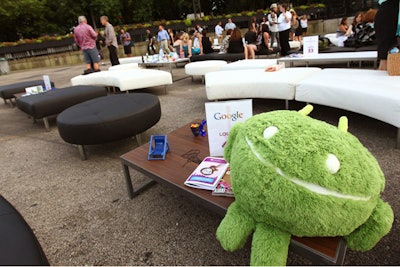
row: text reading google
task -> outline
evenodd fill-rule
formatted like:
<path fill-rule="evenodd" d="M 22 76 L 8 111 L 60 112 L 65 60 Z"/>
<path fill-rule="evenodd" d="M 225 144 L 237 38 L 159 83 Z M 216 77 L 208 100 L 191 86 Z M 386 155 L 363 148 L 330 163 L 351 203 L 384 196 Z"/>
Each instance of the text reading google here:
<path fill-rule="evenodd" d="M 243 118 L 243 113 L 239 113 L 239 111 L 235 111 L 237 112 L 230 114 L 232 113 L 222 113 L 218 112 L 214 114 L 214 119 L 217 120 L 230 120 L 235 121 L 239 119 Z"/>

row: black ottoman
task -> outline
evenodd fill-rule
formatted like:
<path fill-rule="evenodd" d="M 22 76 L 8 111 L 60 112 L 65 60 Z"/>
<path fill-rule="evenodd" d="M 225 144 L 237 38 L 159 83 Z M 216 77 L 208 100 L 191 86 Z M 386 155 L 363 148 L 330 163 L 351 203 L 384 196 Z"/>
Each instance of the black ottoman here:
<path fill-rule="evenodd" d="M 40 265 L 49 265 L 48 261 L 36 237 L 31 229 L 24 219 L 14 207 L 5 199 L 0 194 L 0 265 L 5 266 L 17 265 L 21 266 Z"/>
<path fill-rule="evenodd" d="M 136 136 L 138 143 L 141 144 L 140 134 L 153 126 L 160 120 L 161 114 L 161 109 L 158 97 L 150 94 L 140 93 L 124 94 L 101 97 L 84 102 L 69 108 L 62 112 L 57 118 L 57 122 L 59 133 L 63 140 L 69 143 L 78 145 L 82 160 L 86 160 L 86 154 L 84 149 L 84 145 L 92 145 L 110 142 L 130 137 Z"/>
<path fill-rule="evenodd" d="M 52 90 L 47 92 L 38 94 L 21 97 L 16 100 L 18 108 L 33 117 L 34 120 L 43 118 L 44 123 L 47 130 L 50 130 L 48 121 L 48 117 L 54 115 L 58 114 L 70 107 L 91 99 L 107 95 L 107 91 L 104 87 L 86 86 L 80 85 L 82 86 L 75 86 Z"/>
<path fill-rule="evenodd" d="M 42 80 L 32 80 L 34 81 L 29 81 L 12 84 L 0 86 L 0 96 L 4 101 L 6 105 L 8 99 L 10 101 L 10 105 L 13 106 L 12 101 L 11 99 L 15 98 L 14 95 L 19 93 L 23 93 L 25 92 L 25 88 L 29 87 L 42 85 L 44 88 L 44 81 Z M 54 87 L 54 83 L 52 81 L 51 83 L 52 87 Z"/>

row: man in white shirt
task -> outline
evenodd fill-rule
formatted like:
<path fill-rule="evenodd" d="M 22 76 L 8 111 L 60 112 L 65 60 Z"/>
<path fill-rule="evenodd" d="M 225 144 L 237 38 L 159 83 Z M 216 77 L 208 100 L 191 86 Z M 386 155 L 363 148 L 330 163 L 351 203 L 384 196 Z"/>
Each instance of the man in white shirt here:
<path fill-rule="evenodd" d="M 233 22 L 231 18 L 230 19 L 229 17 L 228 22 L 225 26 L 225 31 L 229 30 L 230 29 L 234 30 L 236 27 L 236 26 Z"/>
<path fill-rule="evenodd" d="M 220 44 L 222 42 L 223 32 L 224 29 L 222 27 L 222 23 L 220 20 L 215 27 L 215 33 L 217 38 L 218 38 Z"/>
<path fill-rule="evenodd" d="M 291 26 L 291 20 L 292 16 L 290 12 L 286 10 L 288 9 L 286 4 L 282 4 L 281 6 L 280 4 L 280 11 L 281 13 L 278 18 L 278 26 L 279 36 L 281 48 L 281 55 L 283 56 L 287 56 L 290 49 L 289 40 L 289 34 Z"/>
<path fill-rule="evenodd" d="M 275 41 L 277 42 L 277 47 L 280 48 L 280 43 L 278 27 L 278 5 L 275 3 L 273 3 L 270 7 L 271 12 L 268 14 L 267 19 L 268 20 L 269 28 L 271 32 L 271 46 L 272 48 Z"/>

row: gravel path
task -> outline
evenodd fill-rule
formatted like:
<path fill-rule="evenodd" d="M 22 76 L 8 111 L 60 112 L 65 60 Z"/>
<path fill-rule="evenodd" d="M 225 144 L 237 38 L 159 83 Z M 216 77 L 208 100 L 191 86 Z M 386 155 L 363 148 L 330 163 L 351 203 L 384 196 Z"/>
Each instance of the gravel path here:
<path fill-rule="evenodd" d="M 35 124 L 23 113 L 17 109 L 0 104 L 0 161 L 1 165 L 0 180 L 0 193 L 16 206 L 34 230 L 49 260 L 52 265 L 249 265 L 250 242 L 243 249 L 233 253 L 224 252 L 214 235 L 221 218 L 170 189 L 157 184 L 131 201 L 127 195 L 119 156 L 138 146 L 133 138 L 107 144 L 87 147 L 88 161 L 81 161 L 76 148 L 66 143 L 59 137 L 54 120 L 50 120 L 52 131 L 46 132 L 41 121 Z M 394 149 L 396 129 L 392 126 L 364 116 L 341 110 L 316 105 L 312 116 L 335 125 L 341 115 L 349 116 L 349 129 L 377 158 L 386 176 L 387 182 L 383 198 L 391 204 L 395 213 L 395 220 L 391 232 L 372 250 L 364 253 L 348 251 L 345 265 L 400 265 L 399 237 L 400 233 L 399 218 L 400 150 Z M 142 90 L 159 96 L 162 107 L 162 118 L 158 124 L 145 133 L 143 140 L 148 140 L 151 134 L 165 134 L 185 124 L 205 117 L 204 105 L 207 101 L 203 85 L 199 79 L 193 82 L 188 78 L 174 83 L 168 90 L 168 94 L 164 95 L 163 87 Z M 1 84 L 40 78 L 44 74 L 48 74 L 58 87 L 70 86 L 70 78 L 82 73 L 82 66 L 72 66 L 13 73 L 0 77 Z M 254 100 L 255 113 L 285 108 L 283 101 L 271 100 Z M 287 265 L 305 265 L 311 263 L 297 255 L 290 252 Z M 180 68 L 175 71 L 176 78 L 185 78 L 184 70 Z M 292 102 L 291 109 L 301 109 L 305 104 Z M 142 179 L 142 175 L 132 170 L 132 176 Z"/>

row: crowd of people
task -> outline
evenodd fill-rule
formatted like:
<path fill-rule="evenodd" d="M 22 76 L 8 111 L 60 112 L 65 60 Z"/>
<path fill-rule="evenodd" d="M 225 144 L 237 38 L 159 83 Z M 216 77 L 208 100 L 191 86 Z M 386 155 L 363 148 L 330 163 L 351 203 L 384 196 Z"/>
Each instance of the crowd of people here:
<path fill-rule="evenodd" d="M 150 55 L 156 53 L 156 44 L 166 55 L 171 52 L 175 52 L 182 57 L 189 57 L 196 55 L 214 53 L 213 44 L 220 44 L 220 53 L 244 53 L 246 59 L 250 58 L 254 60 L 256 53 L 269 53 L 275 43 L 282 56 L 286 56 L 290 49 L 289 40 L 296 40 L 301 41 L 301 37 L 307 32 L 307 19 L 305 15 L 299 18 L 294 10 L 289 10 L 285 4 L 278 5 L 274 3 L 270 7 L 271 11 L 263 17 L 262 21 L 258 22 L 256 17 L 252 17 L 249 23 L 249 31 L 243 37 L 240 30 L 233 21 L 232 18 L 228 18 L 227 23 L 223 26 L 221 21 L 218 22 L 214 29 L 216 41 L 209 36 L 209 30 L 199 24 L 192 30 L 188 32 L 176 32 L 172 29 L 166 29 L 162 24 L 158 28 L 158 32 L 154 34 L 148 28 L 146 32 L 147 36 L 147 53 Z M 105 27 L 104 34 L 94 31 L 83 15 L 78 18 L 79 24 L 74 31 L 75 41 L 82 51 L 85 59 L 86 67 L 84 74 L 100 71 L 99 63 L 103 58 L 102 47 L 106 46 L 109 52 L 110 61 L 113 66 L 119 64 L 118 53 L 118 40 L 123 47 L 125 56 L 132 57 L 132 46 L 134 46 L 131 35 L 123 29 L 120 30 L 117 36 L 113 27 L 106 16 L 102 16 L 100 19 L 101 24 Z"/>
<path fill-rule="evenodd" d="M 378 2 L 380 6 L 378 10 L 372 9 L 366 12 L 358 12 L 355 16 L 351 24 L 349 24 L 347 18 L 342 18 L 340 23 L 337 28 L 338 46 L 355 47 L 367 46 L 372 44 L 377 45 L 377 49 L 379 64 L 379 70 L 387 70 L 387 61 L 388 53 L 393 47 L 400 46 L 400 13 L 399 9 L 400 1 L 396 0 L 379 0 Z"/>
<path fill-rule="evenodd" d="M 243 36 L 240 30 L 230 17 L 223 28 L 222 21 L 218 22 L 214 29 L 215 39 L 210 38 L 208 29 L 198 24 L 195 29 L 188 32 L 176 32 L 171 29 L 165 30 L 164 26 L 160 25 L 157 32 L 154 36 L 150 29 L 147 29 L 147 54 L 156 54 L 156 44 L 166 53 L 175 52 L 182 57 L 190 57 L 194 55 L 214 53 L 213 44 L 218 43 L 220 47 L 220 53 L 244 53 L 246 59 L 254 59 L 256 53 L 267 54 L 276 46 L 282 57 L 288 55 L 290 49 L 289 40 L 301 42 L 303 37 L 307 34 L 308 23 L 306 14 L 298 15 L 293 8 L 289 10 L 287 5 L 273 3 L 270 7 L 270 12 L 264 16 L 260 22 L 253 16 L 249 22 L 248 32 Z M 337 28 L 338 46 L 362 46 L 377 42 L 378 48 L 378 58 L 380 62 L 380 69 L 385 70 L 388 50 L 399 42 L 395 37 L 400 35 L 399 9 L 398 0 L 379 0 L 380 9 L 366 12 L 358 12 L 350 25 L 347 18 L 343 18 Z M 119 38 L 117 39 L 114 28 L 109 22 L 106 16 L 99 17 L 101 23 L 105 28 L 103 35 L 87 24 L 87 19 L 81 15 L 78 19 L 79 24 L 74 30 L 75 43 L 80 47 L 83 53 L 86 65 L 85 74 L 100 71 L 99 62 L 104 58 L 101 51 L 104 46 L 108 48 L 111 65 L 119 65 L 118 52 L 118 40 L 123 45 L 125 56 L 132 57 L 133 40 L 129 33 L 122 28 L 119 33 Z"/>
<path fill-rule="evenodd" d="M 270 8 L 271 12 L 265 15 L 260 23 L 255 16 L 250 19 L 249 26 L 249 30 L 243 37 L 240 30 L 233 21 L 232 18 L 228 18 L 227 23 L 223 26 L 220 20 L 214 28 L 215 38 L 220 46 L 220 53 L 245 53 L 245 58 L 255 58 L 255 53 L 266 53 L 273 50 L 272 48 L 275 43 L 282 56 L 286 56 L 290 50 L 289 41 L 294 40 L 301 41 L 301 39 L 307 32 L 308 23 L 306 14 L 298 17 L 294 10 L 288 10 L 287 5 L 283 4 L 282 5 L 272 4 Z M 158 32 L 154 35 L 148 28 L 147 33 L 147 54 L 156 53 L 154 46 L 156 42 L 164 52 L 175 52 L 182 56 L 189 57 L 193 55 L 200 55 L 214 52 L 212 45 L 214 42 L 208 35 L 208 31 L 199 24 L 191 32 L 176 32 L 171 29 L 165 30 L 164 26 L 159 26 Z"/>
<path fill-rule="evenodd" d="M 101 46 L 107 46 L 109 52 L 109 56 L 112 66 L 120 64 L 119 62 L 117 50 L 118 48 L 118 44 L 114 28 L 109 22 L 108 17 L 104 16 L 100 17 L 100 22 L 105 28 L 104 34 L 104 38 L 89 25 L 87 24 L 87 20 L 85 16 L 79 16 L 78 19 L 79 24 L 74 30 L 74 38 L 77 45 L 81 48 L 84 58 L 86 64 L 86 68 L 83 73 L 84 75 L 100 71 L 99 63 L 102 58 L 100 51 L 101 51 Z"/>
<path fill-rule="evenodd" d="M 348 18 L 346 17 L 342 18 L 337 28 L 338 47 L 342 47 L 344 46 L 349 47 L 359 47 L 373 44 L 376 39 L 374 26 L 375 18 L 377 10 L 371 9 L 366 12 L 357 12 L 353 19 L 351 24 L 348 23 Z"/>

